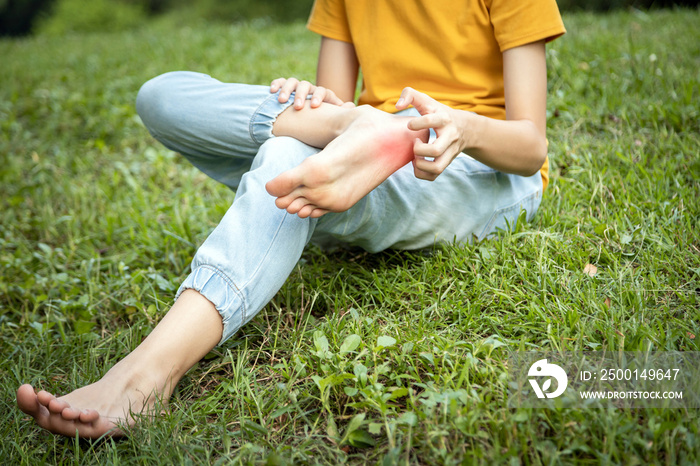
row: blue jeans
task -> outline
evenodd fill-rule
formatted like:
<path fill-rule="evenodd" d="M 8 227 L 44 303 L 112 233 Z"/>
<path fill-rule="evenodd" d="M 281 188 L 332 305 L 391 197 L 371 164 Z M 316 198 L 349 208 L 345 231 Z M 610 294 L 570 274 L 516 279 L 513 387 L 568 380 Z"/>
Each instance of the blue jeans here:
<path fill-rule="evenodd" d="M 542 183 L 539 173 L 529 177 L 506 174 L 492 169 L 468 157 L 459 157 L 433 182 L 417 179 L 410 164 L 400 169 L 346 212 L 327 214 L 319 219 L 302 219 L 276 207 L 273 198 L 264 190 L 265 183 L 319 151 L 293 138 L 272 136 L 274 119 L 292 102 L 281 104 L 267 86 L 222 83 L 206 75 L 189 72 L 174 72 L 159 76 L 144 84 L 137 97 L 137 111 L 151 134 L 169 149 L 179 152 L 204 173 L 235 190 L 235 200 L 219 224 L 198 250 L 193 260 L 191 273 L 180 287 L 178 295 L 185 289 L 195 289 L 213 303 L 222 316 L 224 326 L 222 343 L 252 318 L 273 298 L 295 266 L 308 242 L 313 241 L 323 245 L 342 243 L 375 252 L 389 248 L 416 249 L 442 242 L 481 240 L 500 229 L 514 227 L 521 209 L 527 210 L 528 219 L 534 215 L 541 201 Z M 403 114 L 417 114 L 413 108 Z"/>

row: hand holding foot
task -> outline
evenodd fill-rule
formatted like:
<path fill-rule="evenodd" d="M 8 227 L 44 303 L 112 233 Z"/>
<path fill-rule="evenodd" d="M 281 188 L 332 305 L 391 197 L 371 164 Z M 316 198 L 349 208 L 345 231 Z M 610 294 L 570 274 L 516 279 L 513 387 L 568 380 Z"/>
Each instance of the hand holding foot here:
<path fill-rule="evenodd" d="M 368 107 L 358 107 L 354 118 L 345 131 L 326 145 L 323 151 L 307 159 L 298 166 L 283 173 L 266 184 L 267 192 L 277 198 L 276 205 L 290 213 L 305 217 L 317 218 L 329 212 L 339 212 L 347 210 L 399 169 L 414 159 L 414 145 L 417 139 L 426 143 L 430 132 L 426 129 L 415 131 L 408 128 L 407 123 L 413 118 L 396 116 Z"/>
<path fill-rule="evenodd" d="M 344 102 L 334 94 L 333 90 L 314 85 L 307 81 L 300 81 L 293 77 L 291 78 L 277 78 L 271 82 L 270 89 L 271 94 L 280 91 L 278 99 L 281 103 L 287 102 L 292 93 L 295 92 L 295 97 L 293 107 L 298 110 L 303 109 L 307 96 L 311 96 L 310 107 L 315 108 L 319 107 L 323 101 L 335 105 L 340 106 L 344 105 L 350 107 L 355 106 L 350 102 Z"/>

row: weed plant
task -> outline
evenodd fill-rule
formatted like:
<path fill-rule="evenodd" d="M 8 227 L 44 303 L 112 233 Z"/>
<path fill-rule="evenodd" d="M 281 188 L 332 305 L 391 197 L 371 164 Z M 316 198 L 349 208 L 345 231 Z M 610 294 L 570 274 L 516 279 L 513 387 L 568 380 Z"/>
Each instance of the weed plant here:
<path fill-rule="evenodd" d="M 124 440 L 78 441 L 41 432 L 14 405 L 15 390 L 24 381 L 60 394 L 92 381 L 136 346 L 166 311 L 196 249 L 230 205 L 235 193 L 213 182 L 149 137 L 135 113 L 134 100 L 141 83 L 161 73 L 179 69 L 203 71 L 222 80 L 264 84 L 281 75 L 313 79 L 318 40 L 299 23 L 280 25 L 259 22 L 230 26 L 197 22 L 184 26 L 162 21 L 132 32 L 71 35 L 0 41 L 0 401 L 0 456 L 6 464 L 199 464 L 458 464 L 697 464 L 700 460 L 699 411 L 678 409 L 509 409 L 505 397 L 507 356 L 519 350 L 698 350 L 700 282 L 699 190 L 700 164 L 700 14 L 693 9 L 649 13 L 571 14 L 564 17 L 570 33 L 549 47 L 549 134 L 552 180 L 535 221 L 480 243 L 448 245 L 421 251 L 368 254 L 354 250 L 326 253 L 310 248 L 276 298 L 234 338 L 211 352 L 181 382 L 166 414 L 140 422 Z"/>

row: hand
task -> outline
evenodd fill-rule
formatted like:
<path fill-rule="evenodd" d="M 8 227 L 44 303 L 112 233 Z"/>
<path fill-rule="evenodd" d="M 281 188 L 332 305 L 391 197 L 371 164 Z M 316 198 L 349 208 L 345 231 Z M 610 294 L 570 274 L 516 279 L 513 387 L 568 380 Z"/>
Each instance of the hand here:
<path fill-rule="evenodd" d="M 310 104 L 312 108 L 317 108 L 324 102 L 340 106 L 355 106 L 352 102 L 343 102 L 332 90 L 319 86 L 314 85 L 307 81 L 300 81 L 295 78 L 277 78 L 271 82 L 270 88 L 270 92 L 273 93 L 280 91 L 278 100 L 281 103 L 287 102 L 292 92 L 295 92 L 293 107 L 298 110 L 302 109 L 304 105 L 308 95 L 312 95 Z"/>
<path fill-rule="evenodd" d="M 415 177 L 433 182 L 461 152 L 466 147 L 465 140 L 464 127 L 457 121 L 469 113 L 453 109 L 407 86 L 403 91 L 396 105 L 397 109 L 402 110 L 412 104 L 421 115 L 409 121 L 408 126 L 410 130 L 433 129 L 438 137 L 431 143 L 425 143 L 418 139 L 414 143 L 414 156 L 413 164 Z"/>

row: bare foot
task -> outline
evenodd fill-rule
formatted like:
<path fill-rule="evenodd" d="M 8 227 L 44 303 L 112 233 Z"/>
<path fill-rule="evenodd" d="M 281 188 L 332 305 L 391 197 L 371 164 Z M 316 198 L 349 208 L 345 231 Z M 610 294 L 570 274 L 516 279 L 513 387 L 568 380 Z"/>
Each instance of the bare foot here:
<path fill-rule="evenodd" d="M 17 404 L 20 409 L 34 418 L 39 426 L 53 433 L 66 436 L 96 439 L 105 436 L 124 436 L 123 427 L 135 424 L 134 416 L 153 414 L 158 398 L 169 397 L 170 393 L 157 387 L 161 385 L 151 377 L 137 377 L 133 375 L 127 375 L 125 369 L 118 364 L 99 381 L 76 390 L 64 396 L 58 397 L 44 390 L 36 392 L 30 384 L 23 384 L 17 391 Z"/>
<path fill-rule="evenodd" d="M 214 305 L 196 291 L 189 289 L 183 292 L 166 315 L 145 340 L 132 352 L 116 364 L 97 382 L 78 389 L 64 396 L 58 397 L 46 391 L 36 392 L 30 384 L 22 385 L 17 391 L 17 405 L 23 412 L 33 417 L 39 426 L 53 433 L 72 437 L 93 438 L 124 435 L 124 427 L 133 425 L 141 415 L 153 415 L 165 407 L 178 381 L 192 366 L 209 352 L 221 339 L 223 326 L 221 318 Z"/>
<path fill-rule="evenodd" d="M 428 130 L 414 131 L 408 129 L 407 124 L 413 117 L 399 117 L 369 107 L 356 109 L 359 115 L 342 134 L 330 142 L 322 152 L 308 158 L 298 166 L 283 173 L 266 184 L 267 192 L 277 198 L 276 206 L 300 217 L 319 217 L 330 211 L 339 212 L 347 210 L 379 185 L 397 170 L 413 160 L 413 148 L 417 138 L 426 143 L 429 136 Z"/>
<path fill-rule="evenodd" d="M 48 392 L 42 390 L 36 393 L 31 385 L 26 384 L 19 387 L 17 391 L 17 403 L 20 409 L 27 414 L 31 415 L 39 426 L 53 433 L 72 437 L 77 435 L 82 438 L 90 438 L 95 439 L 104 436 L 118 436 L 123 435 L 123 431 L 118 427 L 120 423 L 124 422 L 126 417 L 124 413 L 109 417 L 93 409 L 80 409 L 70 403 L 68 399 L 73 394 L 58 398 Z"/>

